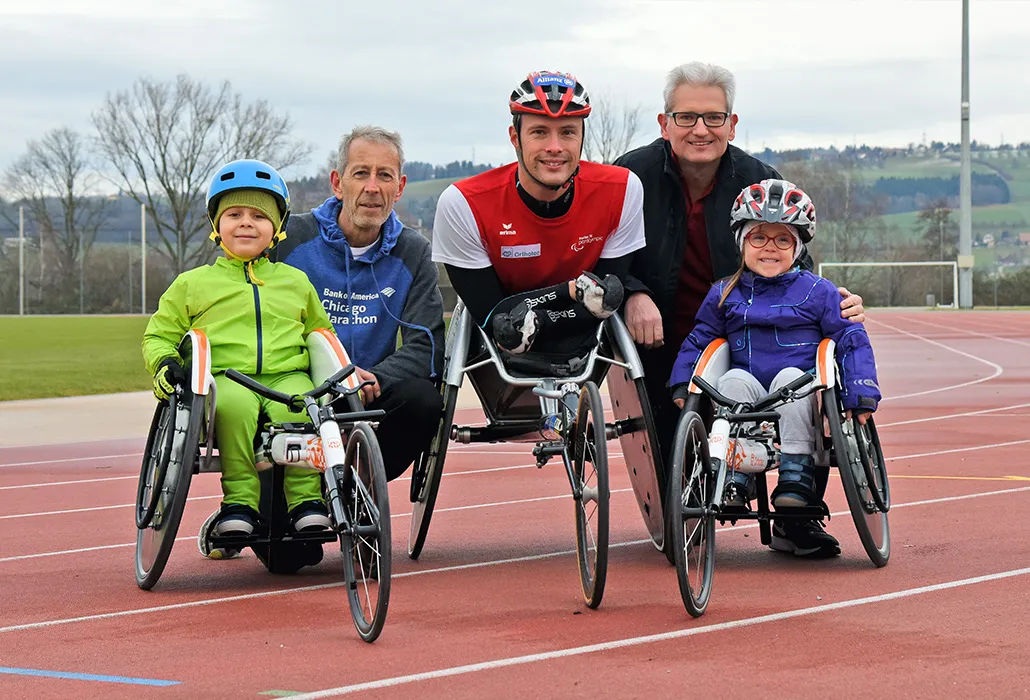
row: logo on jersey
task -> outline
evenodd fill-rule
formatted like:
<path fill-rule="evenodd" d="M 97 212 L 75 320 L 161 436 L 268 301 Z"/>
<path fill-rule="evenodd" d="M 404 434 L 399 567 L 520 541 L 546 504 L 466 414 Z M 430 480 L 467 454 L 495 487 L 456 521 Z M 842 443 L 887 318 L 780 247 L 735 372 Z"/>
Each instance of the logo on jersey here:
<path fill-rule="evenodd" d="M 387 297 L 393 297 L 391 296 L 397 292 L 394 288 L 388 286 L 380 291 L 380 295 L 381 294 Z"/>
<path fill-rule="evenodd" d="M 595 236 L 587 234 L 589 235 L 580 236 L 570 247 L 571 251 L 579 252 L 583 251 L 587 245 L 594 243 L 604 243 L 604 237 L 600 236 Z"/>
<path fill-rule="evenodd" d="M 541 245 L 538 243 L 525 245 L 505 246 L 501 246 L 501 259 L 516 259 L 540 257 L 541 253 Z"/>
<path fill-rule="evenodd" d="M 507 236 L 516 235 L 517 231 L 512 228 L 513 224 L 502 224 L 502 230 L 498 231 L 498 235 L 503 236 Z"/>

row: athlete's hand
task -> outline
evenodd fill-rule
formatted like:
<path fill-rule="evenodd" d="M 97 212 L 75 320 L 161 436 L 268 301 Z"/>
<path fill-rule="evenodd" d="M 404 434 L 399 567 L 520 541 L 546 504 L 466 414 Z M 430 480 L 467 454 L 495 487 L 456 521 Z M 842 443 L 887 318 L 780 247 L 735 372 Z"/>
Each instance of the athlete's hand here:
<path fill-rule="evenodd" d="M 531 347 L 539 329 L 539 322 L 536 311 L 532 309 L 523 301 L 516 305 L 510 312 L 494 314 L 491 319 L 491 328 L 493 339 L 502 350 L 511 354 L 521 354 L 527 351 Z"/>
<path fill-rule="evenodd" d="M 664 343 L 664 336 L 661 315 L 657 307 L 649 295 L 639 291 L 628 298 L 625 305 L 625 322 L 632 337 L 635 342 L 647 348 L 654 348 L 661 347 Z"/>
<path fill-rule="evenodd" d="M 174 392 L 176 387 L 185 383 L 186 379 L 184 371 L 178 361 L 174 358 L 167 358 L 161 362 L 154 376 L 153 384 L 153 388 L 155 396 L 159 401 L 167 401 Z"/>
<path fill-rule="evenodd" d="M 369 371 L 359 367 L 355 367 L 355 373 L 359 382 L 370 381 L 374 382 L 374 384 L 362 387 L 359 395 L 363 405 L 367 405 L 376 399 L 381 395 L 381 388 L 375 375 Z"/>
<path fill-rule="evenodd" d="M 861 296 L 852 294 L 843 286 L 837 289 L 843 298 L 844 298 L 840 305 L 842 312 L 842 318 L 849 319 L 854 322 L 860 323 L 865 321 L 863 301 Z"/>
<path fill-rule="evenodd" d="M 622 304 L 624 293 L 623 285 L 616 276 L 609 274 L 602 280 L 591 272 L 584 271 L 579 277 L 574 280 L 576 301 L 584 305 L 594 318 L 605 319 L 612 315 Z"/>

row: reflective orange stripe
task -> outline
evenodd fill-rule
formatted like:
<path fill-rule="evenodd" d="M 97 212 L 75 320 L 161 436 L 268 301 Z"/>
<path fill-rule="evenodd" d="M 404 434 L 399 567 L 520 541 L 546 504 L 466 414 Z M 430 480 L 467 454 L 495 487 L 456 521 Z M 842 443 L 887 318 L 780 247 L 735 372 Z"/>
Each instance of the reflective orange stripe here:
<path fill-rule="evenodd" d="M 208 340 L 205 333 L 197 329 L 189 331 L 194 335 L 193 352 L 193 392 L 198 395 L 206 394 L 206 388 L 203 384 L 207 373 L 209 353 L 209 347 Z"/>
<path fill-rule="evenodd" d="M 724 338 L 719 338 L 711 342 L 703 352 L 695 368 L 694 375 L 703 375 L 707 365 L 715 354 L 722 346 L 727 344 L 728 340 Z M 689 388 L 689 393 L 701 393 L 701 390 L 691 381 Z"/>

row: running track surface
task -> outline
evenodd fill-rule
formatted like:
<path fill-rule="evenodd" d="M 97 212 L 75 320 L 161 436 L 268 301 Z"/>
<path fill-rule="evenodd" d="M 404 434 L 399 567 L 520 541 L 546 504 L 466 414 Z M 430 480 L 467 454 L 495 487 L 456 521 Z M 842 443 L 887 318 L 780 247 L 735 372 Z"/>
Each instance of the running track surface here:
<path fill-rule="evenodd" d="M 206 561 L 197 552 L 194 534 L 219 501 L 215 475 L 195 478 L 177 544 L 162 579 L 151 593 L 138 590 L 133 579 L 133 505 L 143 439 L 0 449 L 0 696 L 43 698 L 212 698 L 313 697 L 512 698 L 804 697 L 1030 697 L 1030 376 L 1030 313 L 873 311 L 868 321 L 886 400 L 876 416 L 891 476 L 893 552 L 887 568 L 874 569 L 861 546 L 835 474 L 826 498 L 834 515 L 827 528 L 842 542 L 842 557 L 812 563 L 762 548 L 755 526 L 719 528 L 713 598 L 706 615 L 695 621 L 682 608 L 674 570 L 646 538 L 617 443 L 609 443 L 612 458 L 611 543 L 608 583 L 601 609 L 588 611 L 581 602 L 574 550 L 573 506 L 559 462 L 537 470 L 526 445 L 451 446 L 436 516 L 420 561 L 405 557 L 409 512 L 407 479 L 392 484 L 395 577 L 386 629 L 373 646 L 360 641 L 351 624 L 341 580 L 339 551 L 328 546 L 324 563 L 292 577 L 271 577 L 250 553 L 234 561 Z M 466 409 L 457 420 L 474 423 L 479 411 Z"/>

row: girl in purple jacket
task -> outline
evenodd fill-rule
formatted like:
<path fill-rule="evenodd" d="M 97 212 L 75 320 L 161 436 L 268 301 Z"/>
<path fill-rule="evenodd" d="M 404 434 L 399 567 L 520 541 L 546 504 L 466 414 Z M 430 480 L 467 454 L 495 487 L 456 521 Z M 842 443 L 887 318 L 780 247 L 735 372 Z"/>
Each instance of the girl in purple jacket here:
<path fill-rule="evenodd" d="M 840 294 L 832 283 L 796 265 L 815 231 L 815 208 L 810 198 L 792 183 L 781 180 L 765 180 L 742 190 L 731 211 L 731 226 L 742 254 L 742 263 L 736 274 L 713 285 L 696 317 L 696 325 L 681 347 L 669 382 L 675 402 L 682 407 L 697 359 L 713 339 L 728 338 L 732 368 L 719 380 L 717 390 L 733 400 L 754 401 L 814 369 L 818 345 L 824 337 L 835 340 L 843 407 L 863 424 L 880 399 L 872 350 L 864 325 L 840 318 Z M 815 394 L 780 407 L 781 459 L 777 486 L 771 496 L 776 511 L 821 503 L 814 461 L 816 430 Z M 773 529 L 772 548 L 805 557 L 834 556 L 840 553 L 839 543 L 815 520 L 776 520 Z M 752 475 L 733 471 L 727 487 L 726 507 L 744 509 L 753 493 Z"/>

